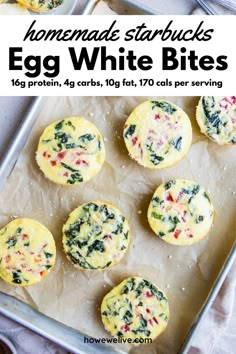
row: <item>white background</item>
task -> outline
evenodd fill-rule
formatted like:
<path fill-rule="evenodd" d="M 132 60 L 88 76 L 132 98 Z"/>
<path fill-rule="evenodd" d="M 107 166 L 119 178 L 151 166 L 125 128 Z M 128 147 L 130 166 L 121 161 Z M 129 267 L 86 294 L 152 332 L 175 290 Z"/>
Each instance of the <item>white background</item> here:
<path fill-rule="evenodd" d="M 115 42 L 108 42 L 104 41 L 98 42 L 93 41 L 89 42 L 75 41 L 66 42 L 46 41 L 34 42 L 22 41 L 34 18 L 25 16 L 1 16 L 0 21 L 0 43 L 1 47 L 0 84 L 0 95 L 111 95 L 156 95 L 160 94 L 177 95 L 215 95 L 220 94 L 231 95 L 233 91 L 235 72 L 236 52 L 232 48 L 232 38 L 230 34 L 235 22 L 235 16 L 219 16 L 215 17 L 205 16 L 190 17 L 153 16 L 122 16 L 116 17 L 110 16 L 104 17 L 94 16 L 92 21 L 87 21 L 86 16 L 63 16 L 63 22 L 61 16 L 49 17 L 37 17 L 37 24 L 33 27 L 39 29 L 83 29 L 87 28 L 91 30 L 96 29 L 103 30 L 108 29 L 113 21 L 117 21 L 115 28 L 120 30 L 120 40 Z M 89 71 L 84 67 L 79 71 L 75 71 L 69 54 L 68 47 L 74 47 L 78 55 L 82 46 L 88 47 L 88 51 L 91 55 L 93 47 L 107 46 L 107 54 L 120 56 L 118 49 L 123 46 L 126 50 L 133 50 L 136 56 L 149 55 L 153 60 L 153 68 L 148 71 L 139 70 L 133 71 L 127 69 L 123 71 L 100 70 L 100 60 L 97 61 L 95 70 Z M 40 55 L 42 59 L 48 55 L 60 55 L 60 75 L 55 79 L 63 85 L 59 87 L 52 86 L 24 88 L 12 86 L 11 79 L 17 79 L 25 81 L 35 81 L 50 80 L 43 75 L 44 69 L 38 78 L 30 79 L 25 76 L 26 69 L 19 71 L 9 71 L 9 47 L 23 47 L 23 59 L 29 55 Z M 126 43 L 123 39 L 126 31 L 145 22 L 149 30 L 164 29 L 173 18 L 172 29 L 196 29 L 201 21 L 204 20 L 204 29 L 214 28 L 214 32 L 210 41 L 206 42 L 202 41 L 176 42 L 167 41 L 163 42 L 159 37 L 150 42 L 140 42 L 131 41 Z M 194 50 L 199 57 L 210 54 L 214 59 L 220 55 L 227 55 L 228 69 L 221 72 L 215 69 L 208 71 L 200 69 L 196 71 L 190 69 L 184 70 L 162 71 L 162 47 L 175 47 L 177 51 L 183 46 L 190 50 Z M 172 81 L 191 81 L 196 80 L 203 81 L 214 80 L 223 82 L 222 89 L 215 86 L 205 86 L 193 87 L 189 86 L 169 87 L 148 86 L 140 87 L 138 83 L 141 78 L 154 79 L 155 82 L 168 79 Z M 93 79 L 103 82 L 103 87 L 79 87 L 71 88 L 62 84 L 67 79 L 76 81 L 89 81 Z M 122 81 L 124 77 L 128 80 L 135 80 L 137 87 L 121 86 L 117 88 L 105 85 L 104 79 L 112 79 Z"/>

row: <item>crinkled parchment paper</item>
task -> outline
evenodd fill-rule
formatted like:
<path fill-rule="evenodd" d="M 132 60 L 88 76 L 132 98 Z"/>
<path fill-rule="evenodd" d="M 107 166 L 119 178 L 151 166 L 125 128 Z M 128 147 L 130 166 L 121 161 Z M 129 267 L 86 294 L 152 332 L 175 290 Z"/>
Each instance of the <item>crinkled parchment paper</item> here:
<path fill-rule="evenodd" d="M 66 324 L 95 337 L 109 336 L 104 329 L 100 317 L 100 306 L 103 296 L 114 286 L 127 277 L 138 275 L 149 279 L 159 286 L 167 295 L 169 301 L 171 317 L 166 331 L 150 345 L 134 348 L 124 347 L 134 353 L 160 353 L 173 354 L 177 352 L 208 293 L 235 239 L 235 230 L 236 152 L 235 147 L 220 147 L 201 134 L 195 120 L 195 108 L 198 101 L 197 97 L 165 97 L 183 108 L 191 118 L 194 132 L 192 145 L 186 158 L 175 166 L 161 171 L 153 171 L 145 169 L 129 158 L 122 137 L 122 131 L 125 120 L 134 107 L 148 98 L 142 97 L 56 97 L 47 99 L 26 146 L 19 159 L 1 195 L 0 206 L 0 228 L 15 217 L 31 217 L 41 222 L 50 229 L 55 238 L 57 247 L 57 259 L 56 266 L 47 277 L 38 284 L 24 289 L 11 286 L 0 280 L 0 289 L 28 303 L 42 312 Z M 62 249 L 62 226 L 71 211 L 80 204 L 99 199 L 109 201 L 121 209 L 128 219 L 131 228 L 132 240 L 130 247 L 120 264 L 104 272 L 82 271 L 75 269 L 65 256 Z M 68 116 L 82 116 L 94 123 L 103 135 L 106 147 L 106 160 L 100 173 L 92 180 L 80 186 L 60 187 L 47 180 L 40 171 L 35 161 L 35 153 L 39 137 L 43 130 L 49 123 Z M 187 247 L 180 247 L 167 244 L 156 236 L 151 230 L 147 222 L 146 215 L 148 205 L 157 185 L 172 178 L 183 178 L 192 179 L 203 185 L 208 191 L 214 203 L 216 211 L 216 220 L 213 228 L 208 237 L 198 244 Z"/>

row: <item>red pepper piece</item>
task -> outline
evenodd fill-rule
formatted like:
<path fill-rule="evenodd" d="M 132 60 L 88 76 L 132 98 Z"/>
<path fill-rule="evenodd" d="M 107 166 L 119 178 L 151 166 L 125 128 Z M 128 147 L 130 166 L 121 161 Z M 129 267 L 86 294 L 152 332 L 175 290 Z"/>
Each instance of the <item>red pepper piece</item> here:
<path fill-rule="evenodd" d="M 137 142 L 138 139 L 137 136 L 131 139 L 133 140 L 131 140 L 132 142 L 133 147 Z"/>
<path fill-rule="evenodd" d="M 172 202 L 174 202 L 174 200 L 171 194 L 169 193 L 171 192 L 169 192 L 166 197 L 166 200 Z"/>
<path fill-rule="evenodd" d="M 21 236 L 21 240 L 25 240 L 29 237 L 28 236 L 27 234 L 24 234 Z"/>
<path fill-rule="evenodd" d="M 152 327 L 153 325 L 152 319 L 149 319 L 148 322 Z"/>
<path fill-rule="evenodd" d="M 130 331 L 130 327 L 126 324 L 126 325 L 121 326 L 121 331 L 127 332 Z"/>
<path fill-rule="evenodd" d="M 232 104 L 236 104 L 236 96 L 232 96 L 230 97 L 231 99 Z"/>
<path fill-rule="evenodd" d="M 154 322 L 157 324 L 159 324 L 158 320 L 154 317 L 153 318 Z"/>
<path fill-rule="evenodd" d="M 46 152 L 43 152 L 43 157 L 47 158 L 47 159 L 51 157 L 51 156 L 48 152 L 44 151 Z"/>
<path fill-rule="evenodd" d="M 67 173 L 66 171 L 63 175 L 63 176 L 68 177 L 69 175 L 68 171 Z"/>
<path fill-rule="evenodd" d="M 178 239 L 179 236 L 181 232 L 181 230 L 177 230 L 175 231 L 173 237 L 174 235 L 174 238 Z"/>
<path fill-rule="evenodd" d="M 140 151 L 141 159 L 143 156 L 143 150 L 140 142 L 138 145 L 138 147 Z"/>
<path fill-rule="evenodd" d="M 65 156 L 66 155 L 66 151 L 62 152 L 59 152 L 57 155 L 59 159 L 63 159 Z"/>
<path fill-rule="evenodd" d="M 144 295 L 145 295 L 145 297 L 149 298 L 154 296 L 148 291 L 146 291 Z"/>
<path fill-rule="evenodd" d="M 183 215 L 181 218 L 183 222 L 186 222 L 185 215 L 186 217 L 187 212 L 188 211 L 184 210 Z"/>
<path fill-rule="evenodd" d="M 103 238 L 112 240 L 112 235 L 107 235 Z"/>
<path fill-rule="evenodd" d="M 5 262 L 8 263 L 10 261 L 11 257 L 12 256 L 8 255 L 5 257 Z"/>
<path fill-rule="evenodd" d="M 56 166 L 57 164 L 58 163 L 54 160 L 53 160 L 51 161 L 50 162 L 51 166 Z"/>
<path fill-rule="evenodd" d="M 150 309 L 147 308 L 146 311 L 148 313 L 150 313 Z"/>
<path fill-rule="evenodd" d="M 179 201 L 182 197 L 183 196 L 183 192 L 181 191 L 178 195 L 176 199 L 176 202 L 180 202 Z"/>
<path fill-rule="evenodd" d="M 88 163 L 84 160 L 80 160 L 80 159 L 76 161 L 76 165 L 81 165 L 88 166 Z"/>

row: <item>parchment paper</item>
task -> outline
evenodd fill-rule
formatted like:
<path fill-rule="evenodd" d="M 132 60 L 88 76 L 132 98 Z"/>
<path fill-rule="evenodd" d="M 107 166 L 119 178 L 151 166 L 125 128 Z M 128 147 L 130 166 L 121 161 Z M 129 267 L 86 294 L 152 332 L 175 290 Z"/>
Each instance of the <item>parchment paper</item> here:
<path fill-rule="evenodd" d="M 176 353 L 202 305 L 235 239 L 236 224 L 235 220 L 236 184 L 235 174 L 236 168 L 235 147 L 220 147 L 202 135 L 195 121 L 195 108 L 198 101 L 198 97 L 163 97 L 182 107 L 191 118 L 193 129 L 193 142 L 187 157 L 175 166 L 161 171 L 152 171 L 145 169 L 129 158 L 122 136 L 123 126 L 128 115 L 136 105 L 151 97 L 55 97 L 47 99 L 26 146 L 20 157 L 16 166 L 1 195 L 0 206 L 0 228 L 15 217 L 31 217 L 41 222 L 50 229 L 55 238 L 57 247 L 57 261 L 55 267 L 46 278 L 36 285 L 24 289 L 11 286 L 0 280 L 0 289 L 28 303 L 42 312 L 66 324 L 95 337 L 109 336 L 104 329 L 100 316 L 100 306 L 103 296 L 126 277 L 138 275 L 149 279 L 159 286 L 166 294 L 169 301 L 171 317 L 166 331 L 150 345 L 134 348 L 124 347 L 133 353 L 162 354 Z M 99 199 L 109 201 L 121 209 L 128 219 L 131 228 L 132 240 L 130 247 L 120 264 L 104 272 L 81 271 L 74 268 L 63 253 L 61 240 L 63 224 L 71 210 L 83 203 Z M 39 137 L 43 130 L 49 123 L 68 116 L 82 116 L 94 123 L 104 136 L 106 151 L 106 160 L 100 173 L 92 180 L 80 186 L 60 187 L 47 180 L 40 171 L 35 161 L 35 153 Z M 203 185 L 208 191 L 214 203 L 216 211 L 215 225 L 207 238 L 195 245 L 187 247 L 172 246 L 159 239 L 151 230 L 146 219 L 146 213 L 149 202 L 157 186 L 170 178 L 183 178 L 192 179 Z"/>

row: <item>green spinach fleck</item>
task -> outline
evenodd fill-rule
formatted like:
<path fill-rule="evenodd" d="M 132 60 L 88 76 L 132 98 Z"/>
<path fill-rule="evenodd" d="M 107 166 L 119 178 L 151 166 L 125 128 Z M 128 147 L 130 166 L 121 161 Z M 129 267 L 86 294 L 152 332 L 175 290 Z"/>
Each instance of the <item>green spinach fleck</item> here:
<path fill-rule="evenodd" d="M 200 186 L 198 185 L 196 185 L 192 188 L 182 188 L 182 192 L 189 195 L 191 197 L 188 199 L 188 203 L 190 203 L 193 197 L 197 194 L 198 194 L 199 190 L 200 190 Z"/>
<path fill-rule="evenodd" d="M 177 111 L 177 110 L 174 106 L 167 102 L 163 101 L 151 101 L 152 105 L 152 109 L 159 108 L 160 108 L 165 112 L 168 114 L 172 115 L 173 113 Z"/>
<path fill-rule="evenodd" d="M 165 313 L 161 313 L 160 312 L 159 317 L 163 318 L 164 321 L 167 321 L 168 319 L 167 315 Z"/>
<path fill-rule="evenodd" d="M 123 223 L 121 223 L 117 222 L 116 227 L 112 232 L 112 233 L 117 235 L 118 234 L 122 233 L 123 231 Z"/>
<path fill-rule="evenodd" d="M 208 127 L 210 124 L 210 128 L 213 127 L 216 131 L 217 134 L 220 134 L 219 133 L 220 117 L 219 119 L 220 110 L 216 111 L 212 113 L 213 108 L 214 110 L 215 104 L 215 100 L 214 96 L 209 96 L 205 97 L 205 95 L 202 99 L 203 110 L 205 114 L 207 121 Z"/>
<path fill-rule="evenodd" d="M 69 252 L 67 254 L 69 258 L 70 258 L 72 262 L 76 264 L 80 264 L 80 266 L 86 269 L 96 269 L 96 268 L 92 266 L 89 262 L 87 262 L 81 254 L 77 251 L 78 252 L 73 252 L 73 254 Z"/>
<path fill-rule="evenodd" d="M 124 232 L 124 238 L 127 239 L 128 239 L 128 234 L 129 234 L 128 230 L 125 234 Z"/>
<path fill-rule="evenodd" d="M 176 139 L 171 141 L 171 145 L 173 145 L 176 150 L 180 151 L 182 146 L 182 138 L 181 136 L 177 138 Z"/>
<path fill-rule="evenodd" d="M 87 256 L 91 256 L 89 255 L 94 251 L 98 251 L 102 253 L 105 251 L 104 242 L 101 240 L 96 240 L 89 246 L 88 247 Z"/>
<path fill-rule="evenodd" d="M 78 142 L 81 147 L 80 143 L 81 144 L 87 145 L 90 141 L 94 140 L 95 136 L 94 134 L 85 134 L 83 135 L 78 138 Z M 83 145 L 82 147 L 84 147 Z"/>
<path fill-rule="evenodd" d="M 165 187 L 165 190 L 167 190 L 171 188 L 172 186 L 176 184 L 176 181 L 175 180 L 171 180 L 167 182 L 164 187 Z"/>
<path fill-rule="evenodd" d="M 67 121 L 65 124 L 70 127 L 74 130 L 75 130 L 75 126 L 73 125 L 71 121 Z"/>
<path fill-rule="evenodd" d="M 205 191 L 203 194 L 203 196 L 209 201 L 207 202 L 211 203 L 210 200 L 209 196 L 208 195 Z"/>
<path fill-rule="evenodd" d="M 48 252 L 44 251 L 45 256 L 46 258 L 50 258 L 53 257 L 53 254 L 52 254 Z"/>
<path fill-rule="evenodd" d="M 140 319 L 140 323 L 143 328 L 146 328 L 147 326 L 147 320 L 142 316 L 144 315 L 140 314 L 139 319 Z"/>
<path fill-rule="evenodd" d="M 136 125 L 131 124 L 126 131 L 124 135 L 126 139 L 129 139 L 134 133 L 136 129 Z"/>
<path fill-rule="evenodd" d="M 161 231 L 158 233 L 159 238 L 160 237 L 161 238 L 165 236 L 165 233 Z"/>
<path fill-rule="evenodd" d="M 133 314 L 128 310 L 127 310 L 124 315 L 123 318 L 124 322 L 128 325 L 130 325 L 132 322 Z"/>
<path fill-rule="evenodd" d="M 204 221 L 204 216 L 200 215 L 196 218 L 196 223 L 198 224 Z"/>
<path fill-rule="evenodd" d="M 157 212 L 152 212 L 151 214 L 151 218 L 152 217 L 158 220 L 162 220 L 163 215 L 159 214 L 155 213 Z"/>
<path fill-rule="evenodd" d="M 71 177 L 67 180 L 67 184 L 75 184 L 77 182 L 83 182 L 83 178 L 80 173 L 81 172 L 75 172 L 77 173 L 73 173 L 69 176 Z"/>
<path fill-rule="evenodd" d="M 126 294 L 130 292 L 128 291 L 133 291 L 135 287 L 135 280 L 136 279 L 132 278 L 128 280 L 127 283 L 122 289 L 120 294 Z"/>
<path fill-rule="evenodd" d="M 17 242 L 17 238 L 13 236 L 14 237 L 10 237 L 6 242 L 7 246 L 8 244 L 8 249 L 10 249 L 10 248 L 15 246 Z"/>
<path fill-rule="evenodd" d="M 174 232 L 176 228 L 178 223 L 180 223 L 180 221 L 177 216 L 171 217 L 173 216 L 169 216 L 168 219 L 172 224 L 172 226 L 170 230 L 167 231 L 170 232 Z"/>
<path fill-rule="evenodd" d="M 159 301 L 166 300 L 166 299 L 161 291 L 157 289 L 154 285 L 147 280 L 144 280 L 144 282 L 145 286 L 149 288 L 150 291 Z"/>
<path fill-rule="evenodd" d="M 159 163 L 164 160 L 164 158 L 155 154 L 156 153 L 152 153 L 150 156 L 150 161 L 155 165 L 161 164 Z"/>
<path fill-rule="evenodd" d="M 13 276 L 12 282 L 16 284 L 20 284 L 22 283 L 21 276 L 21 270 L 15 270 L 17 271 L 12 271 L 12 278 Z"/>
<path fill-rule="evenodd" d="M 59 122 L 55 125 L 55 130 L 59 131 L 63 126 L 64 124 L 64 120 L 63 120 Z"/>
<path fill-rule="evenodd" d="M 152 200 L 152 204 L 154 208 L 155 207 L 159 206 L 160 202 L 160 198 L 156 196 L 156 198 L 155 196 Z"/>

